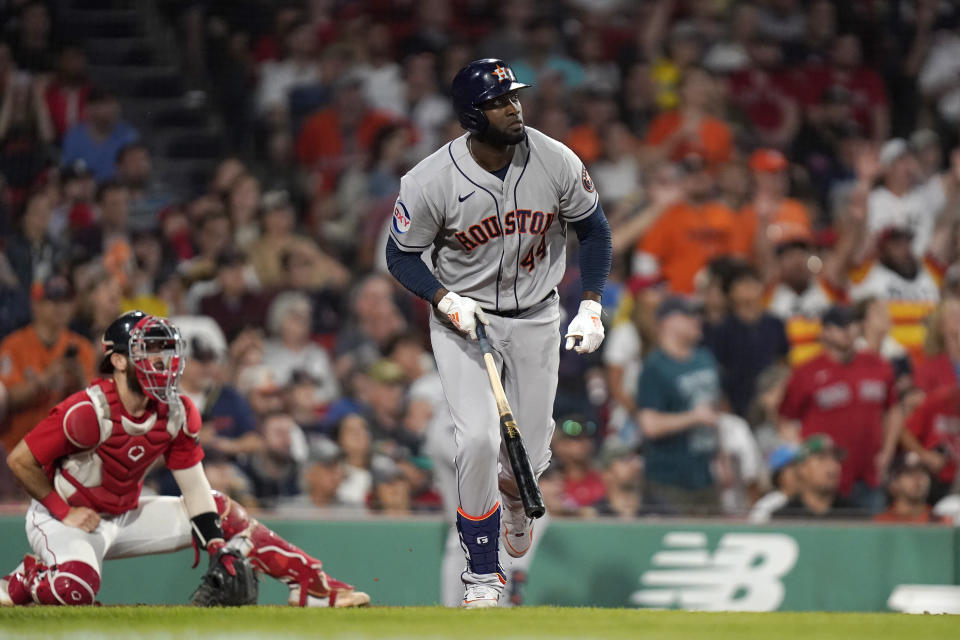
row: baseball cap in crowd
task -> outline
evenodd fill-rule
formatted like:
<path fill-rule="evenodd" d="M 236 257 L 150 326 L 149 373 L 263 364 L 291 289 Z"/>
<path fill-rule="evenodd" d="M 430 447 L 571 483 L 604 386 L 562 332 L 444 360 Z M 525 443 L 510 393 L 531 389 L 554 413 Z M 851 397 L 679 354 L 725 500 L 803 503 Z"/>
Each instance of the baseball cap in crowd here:
<path fill-rule="evenodd" d="M 757 173 L 778 173 L 787 169 L 789 164 L 785 156 L 779 151 L 775 149 L 758 149 L 751 154 L 748 164 L 750 169 Z"/>
<path fill-rule="evenodd" d="M 74 297 L 74 292 L 69 280 L 65 277 L 60 275 L 51 275 L 41 282 L 34 283 L 31 288 L 31 299 L 35 301 L 45 300 L 54 301 L 71 301 Z"/>
<path fill-rule="evenodd" d="M 796 462 L 800 460 L 800 449 L 796 445 L 790 444 L 784 444 L 775 448 L 770 454 L 768 458 L 768 466 L 771 473 L 776 473 Z"/>
<path fill-rule="evenodd" d="M 847 327 L 855 321 L 855 315 L 852 309 L 848 306 L 840 304 L 836 304 L 828 308 L 821 316 L 821 323 L 824 327 L 830 325 L 841 327 Z"/>
<path fill-rule="evenodd" d="M 917 130 L 910 136 L 909 141 L 910 147 L 916 151 L 922 150 L 932 146 L 937 146 L 941 143 L 938 134 L 932 130 L 927 128 Z"/>
<path fill-rule="evenodd" d="M 311 463 L 325 465 L 330 465 L 339 462 L 343 459 L 343 453 L 339 446 L 334 442 L 325 436 L 310 439 L 309 445 L 308 458 Z"/>
<path fill-rule="evenodd" d="M 188 355 L 190 359 L 205 363 L 214 361 L 218 359 L 218 354 L 215 348 L 206 340 L 199 336 L 194 336 L 188 341 L 189 351 Z"/>
<path fill-rule="evenodd" d="M 72 163 L 61 168 L 60 173 L 61 184 L 72 180 L 92 178 L 93 174 L 85 161 L 80 158 Z"/>
<path fill-rule="evenodd" d="M 927 471 L 923 465 L 920 457 L 918 453 L 912 451 L 910 452 L 902 453 L 895 457 L 891 464 L 890 471 L 891 478 L 907 472 L 915 470 Z"/>
<path fill-rule="evenodd" d="M 367 374 L 371 380 L 383 384 L 403 384 L 407 381 L 403 370 L 399 364 L 387 359 L 381 359 L 369 367 Z"/>
<path fill-rule="evenodd" d="M 674 295 L 666 298 L 657 309 L 656 314 L 657 321 L 660 321 L 673 314 L 678 313 L 691 316 L 697 314 L 698 310 L 697 304 L 692 300 L 686 297 Z"/>
<path fill-rule="evenodd" d="M 282 209 L 290 206 L 291 200 L 289 194 L 286 190 L 272 190 L 265 192 L 261 198 L 261 208 L 265 211 L 270 211 L 278 209 Z"/>
<path fill-rule="evenodd" d="M 637 455 L 637 448 L 621 444 L 606 446 L 600 451 L 600 467 L 607 470 L 614 461 L 632 457 Z"/>
<path fill-rule="evenodd" d="M 893 164 L 897 160 L 911 151 L 910 147 L 904 138 L 894 138 L 887 141 L 882 147 L 879 156 L 878 161 L 882 169 L 889 169 Z"/>
<path fill-rule="evenodd" d="M 799 459 L 805 459 L 811 455 L 824 454 L 833 454 L 839 461 L 846 457 L 846 450 L 837 447 L 832 439 L 828 434 L 818 433 L 807 437 L 800 446 Z"/>

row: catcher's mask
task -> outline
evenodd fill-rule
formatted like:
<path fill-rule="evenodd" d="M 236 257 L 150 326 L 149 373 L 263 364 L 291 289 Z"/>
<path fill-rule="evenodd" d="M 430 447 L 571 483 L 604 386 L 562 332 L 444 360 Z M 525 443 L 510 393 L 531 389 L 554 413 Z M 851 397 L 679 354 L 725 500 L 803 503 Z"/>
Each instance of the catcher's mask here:
<path fill-rule="evenodd" d="M 149 315 L 141 319 L 130 331 L 127 354 L 144 394 L 166 404 L 175 397 L 185 362 L 183 341 L 177 328 L 167 319 Z"/>

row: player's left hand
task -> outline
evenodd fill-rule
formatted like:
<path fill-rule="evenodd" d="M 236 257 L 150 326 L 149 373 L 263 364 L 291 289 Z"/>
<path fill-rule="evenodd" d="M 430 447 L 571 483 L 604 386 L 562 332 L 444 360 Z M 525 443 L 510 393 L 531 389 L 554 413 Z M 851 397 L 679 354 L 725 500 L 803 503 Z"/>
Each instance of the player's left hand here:
<path fill-rule="evenodd" d="M 565 335 L 567 351 L 572 349 L 581 354 L 595 352 L 602 342 L 605 334 L 601 318 L 602 307 L 599 302 L 591 300 L 582 300 L 577 314 L 570 324 Z"/>

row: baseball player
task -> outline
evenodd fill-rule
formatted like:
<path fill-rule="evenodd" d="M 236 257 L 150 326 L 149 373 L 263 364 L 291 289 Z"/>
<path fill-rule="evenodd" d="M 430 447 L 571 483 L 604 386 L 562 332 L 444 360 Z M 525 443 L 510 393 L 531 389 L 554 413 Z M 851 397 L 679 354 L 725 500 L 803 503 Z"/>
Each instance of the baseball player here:
<path fill-rule="evenodd" d="M 530 550 L 533 521 L 525 516 L 509 461 L 501 447 L 497 410 L 476 337 L 477 322 L 483 322 L 533 467 L 541 474 L 549 462 L 560 343 L 557 287 L 565 268 L 565 248 L 569 227 L 579 238 L 583 300 L 566 333 L 566 348 L 581 353 L 595 352 L 604 337 L 600 300 L 611 265 L 610 231 L 591 178 L 582 162 L 566 146 L 524 125 L 518 91 L 528 85 L 517 82 L 512 69 L 500 59 L 483 59 L 470 63 L 458 72 L 452 83 L 454 109 L 467 133 L 437 150 L 403 177 L 392 220 L 386 254 L 389 271 L 409 290 L 433 304 L 431 339 L 441 381 L 455 426 L 458 507 L 456 519 L 468 566 L 460 576 L 465 586 L 464 608 L 496 607 L 506 580 L 497 559 L 499 543 L 514 558 Z M 419 255 L 430 249 L 435 267 L 431 272 Z"/>
<path fill-rule="evenodd" d="M 250 566 L 290 585 L 290 604 L 345 607 L 368 604 L 370 597 L 324 574 L 320 562 L 253 519 L 236 503 L 210 488 L 201 464 L 203 453 L 197 438 L 202 423 L 198 411 L 187 396 L 178 394 L 178 383 L 185 359 L 179 331 L 166 319 L 132 311 L 121 316 L 106 329 L 103 341 L 105 355 L 100 371 L 104 377 L 55 406 L 16 446 L 7 459 L 10 468 L 33 499 L 26 515 L 26 532 L 33 551 L 15 571 L 0 580 L 0 604 L 93 604 L 100 585 L 103 560 L 175 551 L 193 545 L 210 553 L 212 566 L 193 599 L 196 605 L 255 603 L 256 586 Z M 161 454 L 181 489 L 182 497 L 140 497 L 144 475 Z M 217 590 L 227 591 L 239 588 L 241 601 L 218 596 Z M 248 584 L 231 585 L 231 579 L 245 574 L 249 572 Z"/>

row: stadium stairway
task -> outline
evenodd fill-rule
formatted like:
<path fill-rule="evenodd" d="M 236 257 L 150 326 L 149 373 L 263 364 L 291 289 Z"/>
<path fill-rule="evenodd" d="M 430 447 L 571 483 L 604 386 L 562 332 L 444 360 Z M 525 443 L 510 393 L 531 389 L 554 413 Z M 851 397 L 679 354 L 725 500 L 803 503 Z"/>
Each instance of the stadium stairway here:
<path fill-rule="evenodd" d="M 137 128 L 152 152 L 158 179 L 184 196 L 202 189 L 216 162 L 226 151 L 226 144 L 219 125 L 202 92 L 189 91 L 182 78 L 181 70 L 188 61 L 182 60 L 174 28 L 163 19 L 155 0 L 65 0 L 58 14 L 66 33 L 85 49 L 89 59 L 91 78 L 94 84 L 113 90 L 121 100 L 125 119 Z"/>

